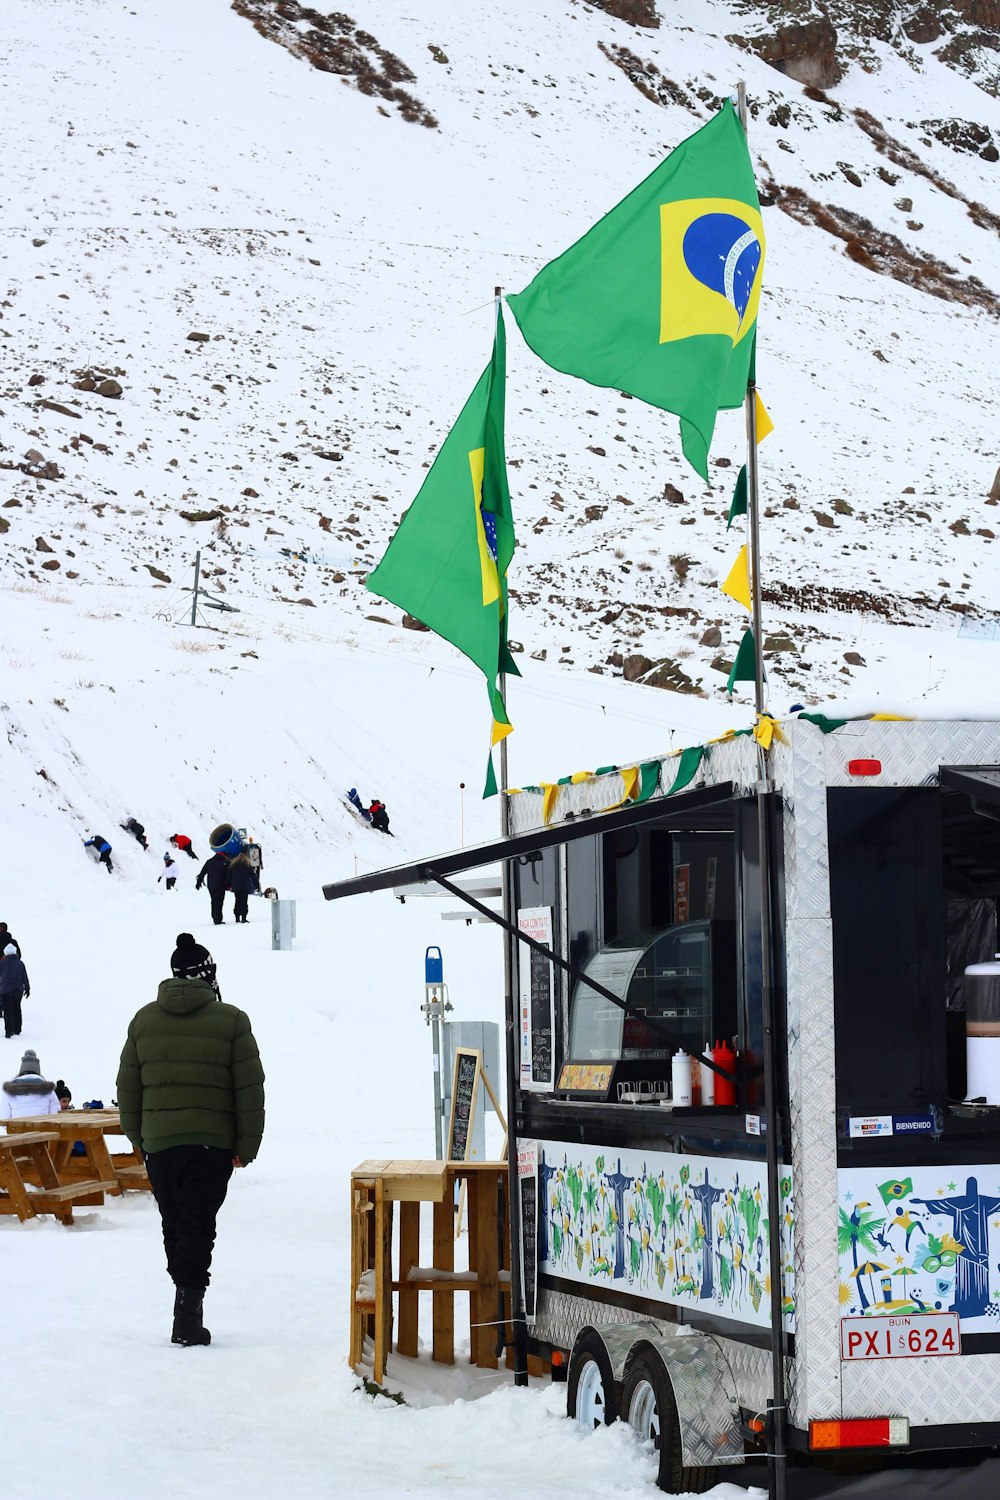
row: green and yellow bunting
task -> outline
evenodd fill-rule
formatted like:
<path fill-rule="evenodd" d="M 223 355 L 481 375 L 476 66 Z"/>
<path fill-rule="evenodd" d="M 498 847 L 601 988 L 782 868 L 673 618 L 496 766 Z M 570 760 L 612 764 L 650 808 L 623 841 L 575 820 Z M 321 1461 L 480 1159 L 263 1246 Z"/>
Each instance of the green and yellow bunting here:
<path fill-rule="evenodd" d="M 731 503 L 727 523 L 727 531 L 731 528 L 734 519 L 741 515 L 746 515 L 748 510 L 747 493 L 747 466 L 743 465 L 738 476 Z"/>
<path fill-rule="evenodd" d="M 727 692 L 731 697 L 735 683 L 742 681 L 756 682 L 756 658 L 753 631 L 749 628 L 744 634 L 727 681 Z"/>

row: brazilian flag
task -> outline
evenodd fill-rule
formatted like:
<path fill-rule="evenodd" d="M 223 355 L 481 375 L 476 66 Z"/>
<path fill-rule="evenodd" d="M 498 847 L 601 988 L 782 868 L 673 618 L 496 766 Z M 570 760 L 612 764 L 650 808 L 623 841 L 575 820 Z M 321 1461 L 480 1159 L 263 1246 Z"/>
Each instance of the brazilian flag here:
<path fill-rule="evenodd" d="M 900 1200 L 912 1194 L 913 1190 L 912 1177 L 901 1180 L 892 1180 L 880 1185 L 878 1190 L 886 1207 L 892 1202 Z"/>
<path fill-rule="evenodd" d="M 520 675 L 507 647 L 507 568 L 514 552 L 515 540 L 504 452 L 504 422 L 506 361 L 503 316 L 497 317 L 493 356 L 440 449 L 416 497 L 404 515 L 379 565 L 367 577 L 366 588 L 404 609 L 465 654 L 486 676 L 493 717 L 492 745 L 512 732 L 497 680 L 502 672 Z"/>
<path fill-rule="evenodd" d="M 751 367 L 765 251 L 763 223 L 746 136 L 730 101 L 719 113 L 678 147 L 648 177 L 569 249 L 542 270 L 524 291 L 507 299 L 527 344 L 549 366 L 599 386 L 619 389 L 680 417 L 683 454 L 706 481 L 708 453 L 718 410 L 743 405 Z"/>

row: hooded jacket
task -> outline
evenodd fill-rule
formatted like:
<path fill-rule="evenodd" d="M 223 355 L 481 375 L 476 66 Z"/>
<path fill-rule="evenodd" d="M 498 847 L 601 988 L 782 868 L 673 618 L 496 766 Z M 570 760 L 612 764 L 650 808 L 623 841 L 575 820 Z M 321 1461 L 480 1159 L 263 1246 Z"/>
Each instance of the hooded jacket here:
<path fill-rule="evenodd" d="M 30 996 L 30 985 L 25 967 L 21 959 L 14 955 L 0 957 L 0 996 L 21 994 L 25 997 Z"/>
<path fill-rule="evenodd" d="M 17 1078 L 3 1083 L 0 1117 L 8 1119 L 61 1113 L 61 1106 L 55 1093 L 53 1083 L 35 1074 L 20 1074 Z"/>
<path fill-rule="evenodd" d="M 122 1129 L 135 1146 L 149 1153 L 180 1145 L 217 1146 L 233 1152 L 245 1165 L 256 1158 L 264 1126 L 264 1076 L 248 1016 L 233 1005 L 218 1001 L 211 986 L 201 979 L 171 978 L 160 983 L 156 1001 L 139 1010 L 130 1024 L 116 1082 Z"/>

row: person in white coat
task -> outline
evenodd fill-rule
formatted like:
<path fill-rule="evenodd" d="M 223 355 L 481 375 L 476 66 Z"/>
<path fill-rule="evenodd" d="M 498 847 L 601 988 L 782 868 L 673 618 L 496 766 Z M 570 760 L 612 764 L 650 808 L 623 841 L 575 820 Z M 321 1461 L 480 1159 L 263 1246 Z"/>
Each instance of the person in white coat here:
<path fill-rule="evenodd" d="M 52 1082 L 43 1078 L 38 1057 L 34 1050 L 29 1049 L 23 1055 L 17 1078 L 2 1083 L 0 1117 L 8 1119 L 47 1114 L 57 1114 L 61 1112 L 61 1106 Z"/>

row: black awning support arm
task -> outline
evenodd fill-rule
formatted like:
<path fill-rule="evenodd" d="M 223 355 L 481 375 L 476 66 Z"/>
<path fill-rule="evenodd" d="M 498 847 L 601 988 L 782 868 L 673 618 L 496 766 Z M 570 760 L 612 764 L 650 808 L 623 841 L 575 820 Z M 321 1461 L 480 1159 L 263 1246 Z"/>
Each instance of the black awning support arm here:
<path fill-rule="evenodd" d="M 524 932 L 501 914 L 480 902 L 445 877 L 436 873 L 431 866 L 426 868 L 424 877 L 435 882 L 451 895 L 459 899 L 568 974 L 571 978 L 586 985 L 628 1015 L 641 1019 L 656 1034 L 674 1044 L 663 1023 L 637 1010 L 609 989 L 590 977 L 582 970 Z M 737 1085 L 739 1081 L 733 1074 L 707 1058 L 680 1048 L 716 1074 Z"/>

